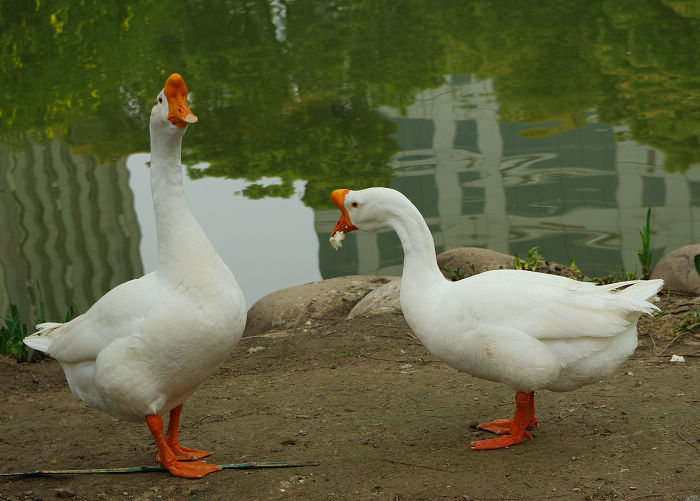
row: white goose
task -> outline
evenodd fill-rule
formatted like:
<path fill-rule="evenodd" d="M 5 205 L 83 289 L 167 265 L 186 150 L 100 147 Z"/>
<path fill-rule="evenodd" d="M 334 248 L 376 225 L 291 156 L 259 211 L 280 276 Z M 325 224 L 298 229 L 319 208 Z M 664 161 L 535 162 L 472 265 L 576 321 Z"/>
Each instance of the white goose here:
<path fill-rule="evenodd" d="M 122 420 L 146 421 L 158 448 L 157 460 L 174 475 L 197 478 L 219 469 L 216 465 L 194 460 L 207 456 L 209 452 L 185 448 L 178 444 L 178 425 L 183 403 L 226 359 L 240 339 L 245 326 L 246 312 L 244 296 L 229 268 L 218 255 L 191 213 L 184 196 L 181 159 L 181 142 L 188 125 L 197 121 L 187 105 L 187 88 L 180 74 L 172 74 L 157 97 L 150 116 L 151 156 L 151 187 L 156 220 L 158 247 L 158 270 L 140 278 L 123 283 L 107 293 L 82 315 L 65 324 L 42 324 L 39 331 L 24 340 L 29 347 L 46 352 L 61 363 L 72 392 L 88 404 Z M 170 412 L 167 434 L 163 436 L 163 422 L 161 416 Z"/>
<path fill-rule="evenodd" d="M 663 280 L 637 280 L 601 286 L 557 276 L 518 270 L 496 270 L 483 273 L 455 282 L 445 280 L 437 265 L 433 239 L 426 223 L 417 208 L 401 193 L 388 188 L 370 188 L 358 191 L 334 190 L 331 198 L 342 214 L 331 235 L 331 243 L 337 246 L 344 233 L 355 230 L 374 231 L 388 227 L 398 233 L 405 254 L 400 294 L 401 308 L 408 324 L 431 353 L 456 369 L 487 380 L 503 382 L 516 390 L 516 411 L 513 419 L 501 419 L 479 425 L 481 429 L 504 435 L 498 438 L 473 442 L 472 449 L 492 449 L 506 447 L 533 438 L 526 428 L 538 425 L 534 413 L 534 391 L 543 388 L 555 391 L 568 391 L 610 376 L 633 352 L 637 344 L 636 324 L 640 316 L 659 309 L 649 302 L 663 286 Z"/>

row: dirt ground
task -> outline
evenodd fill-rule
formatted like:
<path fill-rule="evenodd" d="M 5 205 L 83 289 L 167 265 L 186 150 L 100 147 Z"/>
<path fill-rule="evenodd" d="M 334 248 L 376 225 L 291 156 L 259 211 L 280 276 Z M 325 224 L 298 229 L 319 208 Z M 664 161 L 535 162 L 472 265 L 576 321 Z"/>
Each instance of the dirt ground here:
<path fill-rule="evenodd" d="M 318 466 L 281 469 L 219 471 L 200 480 L 179 479 L 164 473 L 102 474 L 29 477 L 0 477 L 0 499 L 160 500 L 313 499 L 393 500 L 562 499 L 698 499 L 700 489 L 700 329 L 679 335 L 679 324 L 688 308 L 689 298 L 670 297 L 660 303 L 664 311 L 676 313 L 640 321 L 639 350 L 609 380 L 568 393 L 538 392 L 536 401 L 539 424 L 532 440 L 504 450 L 472 451 L 468 443 L 490 435 L 474 428 L 475 423 L 513 415 L 515 395 L 505 385 L 483 381 L 458 372 L 431 356 L 411 334 L 400 314 L 388 314 L 350 321 L 313 319 L 307 327 L 243 339 L 226 364 L 184 406 L 180 439 L 184 445 L 213 451 L 210 462 L 318 460 Z M 59 364 L 52 360 L 22 365 L 6 358 L 0 359 L 0 472 L 152 465 L 156 450 L 146 426 L 117 421 L 84 405 L 70 393 Z M 672 354 L 684 355 L 686 363 L 669 363 Z"/>

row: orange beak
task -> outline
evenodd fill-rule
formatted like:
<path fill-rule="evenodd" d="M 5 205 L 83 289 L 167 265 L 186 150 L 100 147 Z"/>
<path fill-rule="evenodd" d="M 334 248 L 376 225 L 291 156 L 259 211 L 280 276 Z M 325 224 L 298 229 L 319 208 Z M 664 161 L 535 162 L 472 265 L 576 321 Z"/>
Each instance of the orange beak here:
<path fill-rule="evenodd" d="M 334 229 L 331 234 L 332 237 L 336 232 L 341 231 L 345 233 L 358 229 L 350 220 L 348 213 L 344 206 L 344 201 L 346 194 L 351 190 L 345 189 L 336 189 L 331 194 L 331 198 L 334 203 L 341 211 L 341 215 Z"/>
<path fill-rule="evenodd" d="M 168 101 L 169 112 L 168 117 L 172 124 L 178 127 L 185 127 L 191 123 L 195 123 L 198 119 L 191 111 L 187 103 L 187 88 L 184 80 L 181 75 L 175 73 L 169 76 L 165 84 L 164 91 L 166 97 Z"/>

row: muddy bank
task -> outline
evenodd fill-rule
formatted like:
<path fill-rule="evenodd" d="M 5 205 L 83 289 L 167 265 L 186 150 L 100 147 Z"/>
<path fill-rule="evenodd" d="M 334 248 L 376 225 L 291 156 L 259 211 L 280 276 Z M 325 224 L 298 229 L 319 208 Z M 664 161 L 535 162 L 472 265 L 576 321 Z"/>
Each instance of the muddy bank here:
<path fill-rule="evenodd" d="M 532 440 L 506 450 L 472 452 L 468 443 L 489 435 L 473 428 L 476 423 L 513 415 L 513 392 L 504 385 L 483 381 L 455 371 L 431 356 L 409 330 L 400 314 L 388 313 L 351 320 L 317 318 L 304 325 L 244 339 L 224 366 L 184 406 L 181 437 L 182 444 L 213 451 L 211 462 L 318 460 L 320 466 L 278 470 L 225 470 L 195 481 L 175 478 L 166 473 L 112 474 L 0 479 L 0 499 L 132 499 L 136 500 L 325 499 L 681 499 L 700 494 L 700 334 L 678 331 L 689 297 L 665 297 L 660 306 L 670 314 L 640 321 L 640 346 L 634 356 L 609 380 L 568 393 L 539 392 L 536 401 L 539 423 Z M 3 390 L 0 399 L 0 471 L 152 465 L 156 451 L 146 426 L 119 422 L 86 406 L 71 395 L 59 365 L 52 361 L 20 365 L 4 357 L 0 362 Z M 669 363 L 672 354 L 684 355 L 686 363 Z"/>

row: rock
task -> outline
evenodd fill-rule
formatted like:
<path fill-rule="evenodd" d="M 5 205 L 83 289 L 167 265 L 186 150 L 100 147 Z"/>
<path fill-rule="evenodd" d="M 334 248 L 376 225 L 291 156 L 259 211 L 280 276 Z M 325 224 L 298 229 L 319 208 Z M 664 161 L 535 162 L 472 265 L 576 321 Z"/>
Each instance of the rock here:
<path fill-rule="evenodd" d="M 389 282 L 375 289 L 369 293 L 357 303 L 346 317 L 349 320 L 362 315 L 371 315 L 389 312 L 395 312 L 400 311 L 400 291 L 401 277 L 387 277 L 392 279 Z"/>
<path fill-rule="evenodd" d="M 660 278 L 664 280 L 665 286 L 671 288 L 673 291 L 700 294 L 700 277 L 695 268 L 694 259 L 696 255 L 700 254 L 700 243 L 696 244 L 690 244 L 672 251 L 661 259 L 654 268 L 651 274 L 652 279 Z"/>
<path fill-rule="evenodd" d="M 385 284 L 396 277 L 369 276 L 348 276 L 334 278 L 280 290 L 267 295 L 256 302 L 248 311 L 246 328 L 243 335 L 245 337 L 261 334 L 277 328 L 284 329 L 302 325 L 315 319 L 343 319 L 359 301 L 374 289 Z"/>
<path fill-rule="evenodd" d="M 458 270 L 465 278 L 477 273 L 500 268 L 506 268 L 513 263 L 514 256 L 487 249 L 474 247 L 462 247 L 445 251 L 437 256 L 437 262 L 444 276 L 453 281 L 455 273 L 451 273 L 444 270 Z"/>
<path fill-rule="evenodd" d="M 523 269 L 514 265 L 515 256 L 510 255 L 487 249 L 472 247 L 462 247 L 445 251 L 437 256 L 438 265 L 446 278 L 453 281 L 490 270 L 501 269 Z M 579 268 L 574 266 L 564 265 L 544 259 L 540 259 L 534 262 L 530 256 L 526 255 L 520 258 L 521 263 L 526 263 L 531 266 L 526 269 L 538 272 L 563 276 L 581 281 L 586 278 Z"/>

